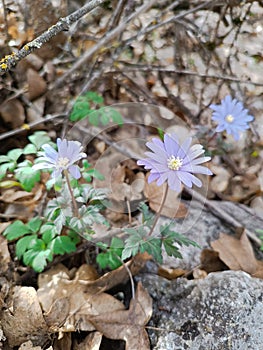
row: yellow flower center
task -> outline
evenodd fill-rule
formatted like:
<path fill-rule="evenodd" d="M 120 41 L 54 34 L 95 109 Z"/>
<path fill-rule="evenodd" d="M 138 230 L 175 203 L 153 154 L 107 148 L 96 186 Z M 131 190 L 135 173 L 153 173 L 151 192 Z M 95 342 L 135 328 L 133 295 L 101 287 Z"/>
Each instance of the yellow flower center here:
<path fill-rule="evenodd" d="M 176 157 L 172 155 L 172 156 L 167 159 L 167 165 L 169 169 L 174 170 L 179 170 L 180 168 L 183 164 L 183 159 L 182 159 L 178 157 L 174 158 Z"/>
<path fill-rule="evenodd" d="M 225 118 L 225 119 L 228 123 L 232 123 L 234 121 L 234 117 L 230 114 L 228 114 Z"/>
<path fill-rule="evenodd" d="M 65 157 L 63 158 L 64 157 L 60 157 L 58 160 L 58 166 L 63 168 L 68 166 L 69 162 L 69 159 Z"/>

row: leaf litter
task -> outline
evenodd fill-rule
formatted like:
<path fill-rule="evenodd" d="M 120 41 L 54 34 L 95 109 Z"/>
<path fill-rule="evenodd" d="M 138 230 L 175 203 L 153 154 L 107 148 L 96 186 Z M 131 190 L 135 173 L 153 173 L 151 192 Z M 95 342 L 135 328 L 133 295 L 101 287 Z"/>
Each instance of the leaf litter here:
<path fill-rule="evenodd" d="M 68 270 L 64 265 L 59 264 L 38 276 L 38 289 L 22 286 L 14 286 L 5 301 L 6 307 L 1 312 L 1 324 L 9 345 L 13 347 L 24 344 L 25 349 L 31 349 L 28 341 L 28 335 L 33 342 L 43 347 L 50 340 L 53 334 L 59 334 L 59 339 L 63 338 L 65 334 L 78 331 L 93 332 L 90 337 L 85 340 L 85 344 L 92 344 L 90 349 L 98 349 L 101 341 L 102 334 L 111 339 L 122 339 L 126 341 L 126 349 L 150 349 L 148 337 L 144 327 L 151 317 L 152 309 L 152 301 L 147 291 L 139 284 L 137 288 L 135 299 L 131 299 L 129 311 L 125 308 L 124 304 L 106 291 L 130 279 L 126 268 L 129 268 L 132 274 L 137 274 L 150 258 L 149 254 L 138 254 L 135 258 L 119 268 L 99 277 L 92 266 L 85 264 L 74 271 Z M 111 318 L 116 321 L 110 327 L 109 323 Z"/>

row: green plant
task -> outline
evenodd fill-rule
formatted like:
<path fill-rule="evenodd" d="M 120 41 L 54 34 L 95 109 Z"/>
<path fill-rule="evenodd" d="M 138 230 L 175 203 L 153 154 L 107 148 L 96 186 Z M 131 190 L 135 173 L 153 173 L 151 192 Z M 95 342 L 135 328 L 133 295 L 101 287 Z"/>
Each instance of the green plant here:
<path fill-rule="evenodd" d="M 89 91 L 81 96 L 77 97 L 72 109 L 70 116 L 70 121 L 75 122 L 83 119 L 87 117 L 91 125 L 97 126 L 101 123 L 104 126 L 111 122 L 113 122 L 119 125 L 123 125 L 123 120 L 121 115 L 118 111 L 111 107 L 106 107 L 104 104 L 104 98 L 95 92 Z"/>
<path fill-rule="evenodd" d="M 53 222 L 46 222 L 36 216 L 25 224 L 19 220 L 15 221 L 7 227 L 3 234 L 9 242 L 16 242 L 16 256 L 23 261 L 25 265 L 32 267 L 35 271 L 40 272 L 44 269 L 48 261 L 52 261 L 54 255 L 70 253 L 76 250 L 76 246 L 80 240 L 79 236 L 73 230 L 68 230 L 67 235 L 60 235 Z"/>

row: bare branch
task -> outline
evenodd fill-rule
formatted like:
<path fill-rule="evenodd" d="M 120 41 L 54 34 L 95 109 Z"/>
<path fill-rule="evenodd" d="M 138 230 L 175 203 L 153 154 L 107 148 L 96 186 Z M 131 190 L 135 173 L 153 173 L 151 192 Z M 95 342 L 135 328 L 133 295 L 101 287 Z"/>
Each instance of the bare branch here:
<path fill-rule="evenodd" d="M 61 85 L 70 74 L 71 74 L 77 69 L 84 65 L 98 50 L 102 48 L 112 40 L 126 28 L 127 24 L 136 18 L 142 13 L 146 11 L 153 6 L 153 5 L 158 3 L 158 0 L 149 0 L 135 11 L 133 14 L 123 20 L 117 27 L 110 31 L 95 45 L 76 61 L 68 71 L 60 78 L 59 78 L 51 88 L 52 89 Z"/>
<path fill-rule="evenodd" d="M 2 75 L 8 71 L 14 66 L 21 60 L 37 49 L 39 49 L 41 46 L 59 33 L 69 29 L 70 25 L 77 21 L 86 14 L 98 6 L 102 4 L 108 0 L 91 0 L 85 5 L 71 14 L 66 17 L 60 19 L 58 22 L 32 41 L 24 45 L 23 48 L 18 51 L 6 56 L 0 60 L 0 75 Z"/>

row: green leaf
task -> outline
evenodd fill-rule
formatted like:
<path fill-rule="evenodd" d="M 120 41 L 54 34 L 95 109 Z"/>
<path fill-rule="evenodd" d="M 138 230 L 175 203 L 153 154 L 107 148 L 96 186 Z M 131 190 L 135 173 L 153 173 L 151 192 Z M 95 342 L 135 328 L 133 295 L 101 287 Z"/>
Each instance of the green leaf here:
<path fill-rule="evenodd" d="M 16 169 L 15 174 L 16 179 L 19 180 L 24 190 L 25 190 L 29 192 L 32 190 L 36 183 L 40 181 L 41 176 L 41 172 L 38 170 L 33 170 L 32 167 L 28 166 L 24 167 L 23 167 Z"/>
<path fill-rule="evenodd" d="M 90 111 L 90 105 L 88 101 L 83 97 L 78 97 L 73 107 L 73 109 L 70 115 L 69 119 L 74 122 L 78 121 L 87 117 Z"/>
<path fill-rule="evenodd" d="M 103 126 L 107 125 L 111 120 L 110 116 L 109 115 L 105 113 L 101 113 L 101 117 L 100 120 Z"/>
<path fill-rule="evenodd" d="M 16 220 L 6 228 L 6 229 L 3 233 L 4 236 L 6 236 L 7 240 L 11 241 L 21 237 L 25 235 L 26 234 L 30 233 L 30 231 L 28 227 L 22 221 L 18 220 Z"/>
<path fill-rule="evenodd" d="M 169 256 L 173 256 L 177 258 L 182 258 L 182 256 L 179 250 L 178 246 L 173 245 L 176 244 L 180 246 L 184 245 L 187 246 L 191 245 L 200 248 L 198 244 L 197 243 L 178 233 L 172 230 L 171 229 L 169 225 L 164 225 L 166 226 L 161 226 L 161 230 L 162 242 L 164 246 L 166 252 Z"/>
<path fill-rule="evenodd" d="M 31 241 L 30 245 L 29 243 L 29 248 L 33 250 L 34 251 L 40 251 L 45 250 L 46 246 L 45 242 L 42 239 L 38 238 L 34 241 Z"/>
<path fill-rule="evenodd" d="M 140 253 L 147 252 L 154 257 L 153 258 L 157 261 L 157 262 L 161 264 L 163 260 L 162 255 L 162 250 L 161 248 L 162 244 L 162 240 L 158 238 L 150 237 L 148 237 L 147 240 L 143 241 L 140 245 Z"/>
<path fill-rule="evenodd" d="M 89 120 L 90 124 L 95 125 L 93 126 L 98 126 L 99 124 L 99 122 L 100 110 L 96 110 L 94 111 L 90 114 L 89 114 L 88 118 L 89 116 Z"/>
<path fill-rule="evenodd" d="M 131 257 L 131 256 L 135 256 L 139 251 L 140 245 L 147 236 L 147 233 L 142 226 L 137 229 L 132 228 L 130 229 L 125 229 L 125 232 L 128 233 L 129 237 L 125 240 L 125 244 L 121 259 L 124 260 Z"/>
<path fill-rule="evenodd" d="M 101 252 L 103 253 L 98 254 L 96 260 L 100 267 L 104 269 L 108 266 L 113 270 L 117 268 L 122 265 L 122 262 L 120 258 L 122 254 L 122 252 L 124 248 L 124 244 L 122 240 L 120 238 L 114 237 L 112 239 L 110 247 L 108 248 L 106 252 Z M 105 248 L 106 248 L 104 244 L 100 242 L 100 243 L 96 244 L 102 247 L 100 248 L 105 250 Z"/>
<path fill-rule="evenodd" d="M 51 242 L 58 234 L 57 230 L 54 224 L 52 223 L 48 224 L 46 224 L 41 227 L 40 232 L 42 234 L 42 238 L 45 243 L 47 244 Z"/>
<path fill-rule="evenodd" d="M 149 227 L 151 227 L 153 223 L 155 217 L 153 213 L 151 212 L 149 208 L 145 203 L 141 202 L 138 209 L 139 209 L 142 214 L 142 220 L 143 224 Z"/>
<path fill-rule="evenodd" d="M 19 182 L 11 180 L 8 180 L 0 182 L 0 188 L 11 188 L 15 186 L 21 187 L 21 184 Z"/>
<path fill-rule="evenodd" d="M 103 97 L 98 94 L 97 93 L 92 91 L 88 91 L 85 95 L 86 98 L 95 104 L 103 104 L 104 102 L 104 101 Z"/>
<path fill-rule="evenodd" d="M 113 108 L 111 107 L 107 107 L 107 112 L 108 116 L 112 122 L 113 122 L 119 125 L 119 126 L 123 125 L 123 119 L 121 114 Z"/>
<path fill-rule="evenodd" d="M 91 182 L 93 177 L 94 178 L 95 178 L 101 181 L 102 181 L 106 178 L 96 169 L 88 169 L 90 170 L 85 170 L 82 174 L 83 178 L 88 182 Z"/>
<path fill-rule="evenodd" d="M 37 272 L 42 272 L 46 266 L 47 264 L 47 260 L 52 262 L 53 258 L 52 252 L 48 249 L 47 250 L 39 252 L 36 256 L 34 256 L 31 262 L 31 265 L 33 269 Z"/>
<path fill-rule="evenodd" d="M 36 154 L 37 152 L 37 148 L 36 146 L 32 144 L 27 144 L 29 145 L 26 145 L 23 151 L 24 156 L 25 155 L 32 154 Z"/>
<path fill-rule="evenodd" d="M 18 158 L 23 154 L 23 150 L 19 148 L 15 148 L 17 149 L 10 150 L 7 154 L 7 157 L 11 160 L 15 162 L 17 162 Z"/>
<path fill-rule="evenodd" d="M 76 246 L 73 242 L 70 237 L 66 236 L 58 236 L 50 243 L 49 247 L 54 254 L 58 254 L 62 255 L 65 253 L 70 253 L 76 251 Z"/>
<path fill-rule="evenodd" d="M 27 250 L 23 255 L 23 263 L 28 266 L 33 266 L 31 265 L 33 260 L 39 253 L 38 251 L 35 251 L 31 249 L 29 250 Z"/>
<path fill-rule="evenodd" d="M 7 172 L 7 170 L 13 171 L 15 169 L 16 165 L 17 164 L 13 162 L 10 162 L 2 164 L 0 166 L 0 180 L 4 178 Z"/>
<path fill-rule="evenodd" d="M 163 240 L 163 244 L 166 252 L 169 256 L 174 256 L 176 258 L 182 259 L 182 256 L 180 252 L 179 253 L 179 248 L 173 245 L 174 243 L 173 241 L 169 240 Z"/>
<path fill-rule="evenodd" d="M 40 228 L 42 223 L 42 219 L 38 218 L 40 217 L 36 217 L 32 219 L 27 223 L 28 228 L 34 233 L 37 233 L 38 232 Z"/>
<path fill-rule="evenodd" d="M 20 259 L 32 243 L 33 240 L 34 242 L 37 238 L 37 235 L 35 234 L 33 235 L 28 235 L 21 238 L 17 241 L 16 246 L 16 256 Z"/>
<path fill-rule="evenodd" d="M 10 158 L 5 155 L 1 155 L 0 158 L 0 163 L 3 163 L 11 161 L 10 160 Z"/>
<path fill-rule="evenodd" d="M 50 144 L 54 144 L 52 143 L 51 143 L 51 139 L 48 135 L 47 132 L 43 131 L 36 131 L 36 132 L 28 137 L 28 138 L 32 144 L 36 147 L 37 150 L 40 150 L 42 145 L 49 143 Z"/>

